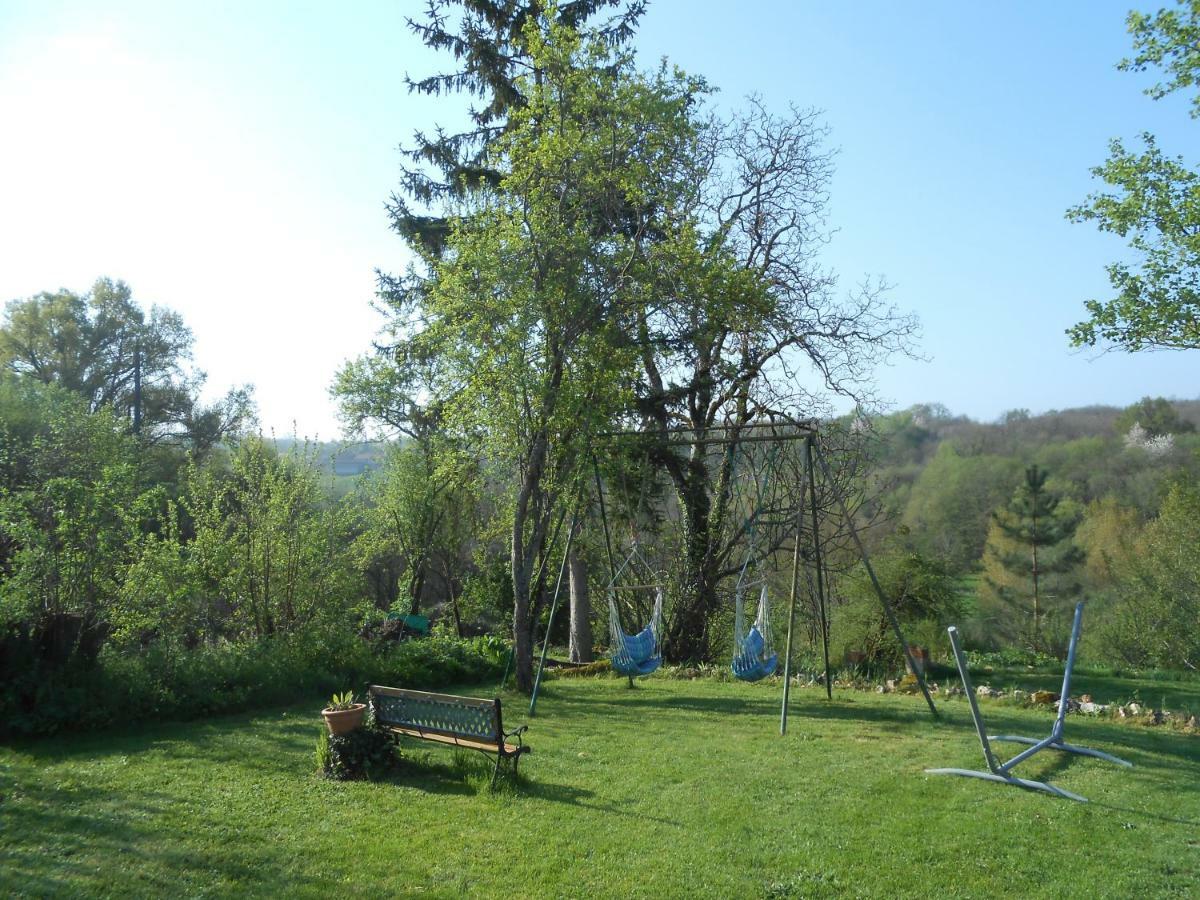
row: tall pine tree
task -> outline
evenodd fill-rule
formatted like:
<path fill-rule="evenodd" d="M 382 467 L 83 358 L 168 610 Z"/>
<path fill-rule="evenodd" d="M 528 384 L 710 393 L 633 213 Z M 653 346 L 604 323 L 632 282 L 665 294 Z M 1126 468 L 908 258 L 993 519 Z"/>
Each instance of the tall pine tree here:
<path fill-rule="evenodd" d="M 446 131 L 439 125 L 433 134 L 416 133 L 413 145 L 402 151 L 411 163 L 403 171 L 400 191 L 392 195 L 387 206 L 393 229 L 405 239 L 439 256 L 449 232 L 446 218 L 414 211 L 409 204 L 427 207 L 458 198 L 481 188 L 498 186 L 503 176 L 487 158 L 488 147 L 508 129 L 511 110 L 525 107 L 527 100 L 521 83 L 540 83 L 541 77 L 531 56 L 526 27 L 552 9 L 552 24 L 580 33 L 586 27 L 611 48 L 628 41 L 646 7 L 646 0 L 562 0 L 555 6 L 545 0 L 428 0 L 423 19 L 406 18 L 409 28 L 430 48 L 452 55 L 457 64 L 455 70 L 407 80 L 410 91 L 435 96 L 463 92 L 483 102 L 470 108 L 468 127 L 461 131 Z M 588 22 L 607 13 L 608 18 L 589 27 Z"/>
<path fill-rule="evenodd" d="M 1083 560 L 1083 553 L 1071 542 L 1078 523 L 1078 516 L 1060 508 L 1061 497 L 1046 488 L 1048 472 L 1033 465 L 1026 469 L 1023 482 L 1006 505 L 994 513 L 983 558 L 985 574 L 981 600 L 997 613 L 997 630 L 1022 641 L 1033 651 L 1061 650 L 1064 643 L 1065 609 L 1081 589 L 1074 573 Z"/>

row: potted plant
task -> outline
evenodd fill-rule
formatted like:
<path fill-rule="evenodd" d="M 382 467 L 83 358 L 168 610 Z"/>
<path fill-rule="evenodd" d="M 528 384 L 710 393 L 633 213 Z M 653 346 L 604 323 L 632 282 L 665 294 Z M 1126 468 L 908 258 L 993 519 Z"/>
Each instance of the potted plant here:
<path fill-rule="evenodd" d="M 330 734 L 337 735 L 345 734 L 361 726 L 365 715 L 366 704 L 355 702 L 352 692 L 348 691 L 340 694 L 334 694 L 328 707 L 321 711 Z"/>

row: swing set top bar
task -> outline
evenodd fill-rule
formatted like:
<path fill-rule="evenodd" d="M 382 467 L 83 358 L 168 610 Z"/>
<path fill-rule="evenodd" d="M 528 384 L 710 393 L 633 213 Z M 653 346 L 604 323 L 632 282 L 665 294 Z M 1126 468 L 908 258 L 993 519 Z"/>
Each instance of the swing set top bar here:
<path fill-rule="evenodd" d="M 797 422 L 766 422 L 748 423 L 741 426 L 723 425 L 713 426 L 701 441 L 706 444 L 716 445 L 803 440 L 820 434 L 817 420 L 805 420 Z M 695 429 L 678 427 L 664 430 L 625 430 L 599 433 L 595 436 L 598 440 L 632 438 L 654 439 L 660 446 L 691 446 L 698 442 Z M 735 438 L 727 434 L 734 431 L 739 432 Z M 770 434 L 762 433 L 764 429 L 772 429 Z"/>

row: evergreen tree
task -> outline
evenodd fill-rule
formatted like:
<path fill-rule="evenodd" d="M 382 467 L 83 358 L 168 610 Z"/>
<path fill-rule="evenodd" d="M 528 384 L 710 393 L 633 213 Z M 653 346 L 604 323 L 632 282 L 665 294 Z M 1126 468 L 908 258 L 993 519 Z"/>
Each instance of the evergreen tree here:
<path fill-rule="evenodd" d="M 1083 553 L 1071 542 L 1078 523 L 1078 516 L 1060 507 L 1061 496 L 1046 488 L 1048 472 L 1034 465 L 1026 469 L 1024 481 L 1007 504 L 994 513 L 984 553 L 984 603 L 991 601 L 1010 623 L 1014 617 L 1028 625 L 1006 628 L 1033 649 L 1040 652 L 1062 643 L 1063 633 L 1046 638 L 1046 621 L 1051 618 L 1056 624 L 1067 621 L 1061 614 L 1070 599 L 1080 592 L 1080 584 L 1073 574 L 1083 560 Z"/>
<path fill-rule="evenodd" d="M 458 198 L 478 189 L 499 186 L 504 175 L 487 156 L 493 141 L 509 129 L 510 113 L 527 105 L 525 84 L 540 83 L 542 77 L 530 51 L 527 26 L 545 17 L 556 26 L 579 32 L 595 17 L 609 11 L 609 18 L 593 28 L 596 36 L 611 48 L 628 41 L 646 7 L 645 0 L 564 0 L 556 5 L 540 0 L 428 0 L 423 19 L 406 19 L 409 28 L 431 49 L 450 53 L 458 63 L 457 70 L 408 80 L 409 91 L 434 96 L 465 92 L 484 101 L 470 110 L 468 129 L 450 133 L 439 126 L 434 134 L 416 133 L 413 145 L 403 151 L 414 167 L 404 169 L 400 193 L 392 195 L 387 206 L 393 229 L 407 240 L 439 255 L 450 230 L 446 218 L 412 211 L 409 200 L 424 206 Z"/>

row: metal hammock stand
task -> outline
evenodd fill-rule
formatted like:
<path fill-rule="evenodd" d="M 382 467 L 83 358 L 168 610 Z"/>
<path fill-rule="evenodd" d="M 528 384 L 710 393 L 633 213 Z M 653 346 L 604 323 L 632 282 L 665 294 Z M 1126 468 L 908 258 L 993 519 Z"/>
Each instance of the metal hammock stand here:
<path fill-rule="evenodd" d="M 1031 749 L 1014 758 L 1014 763 L 1027 758 L 1044 749 L 1055 749 L 1071 753 L 1103 759 L 1125 767 L 1133 767 L 1131 762 L 1101 751 L 1065 743 L 1063 737 L 1072 673 L 1080 634 L 1084 602 L 1079 602 L 1075 608 L 1072 630 L 1058 705 L 1057 715 L 1049 737 L 1042 739 L 1011 735 L 991 735 L 988 740 L 1013 742 L 1032 745 Z"/>
<path fill-rule="evenodd" d="M 948 630 L 957 665 L 986 762 L 987 771 L 952 768 L 925 769 L 926 773 L 964 776 L 1014 785 L 1081 802 L 1087 802 L 1086 798 L 1048 783 L 1019 778 L 1010 773 L 1014 767 L 1044 749 L 1051 748 L 1104 759 L 1125 766 L 1133 764 L 1103 752 L 1064 743 L 1062 737 L 1069 696 L 1070 681 L 1081 624 L 1083 602 L 1077 605 L 1056 720 L 1049 737 L 1041 739 L 1007 735 L 988 736 L 960 644 L 957 628 L 952 626 Z M 1032 745 L 1006 762 L 1000 764 L 991 747 L 991 740 L 1013 741 Z"/>

